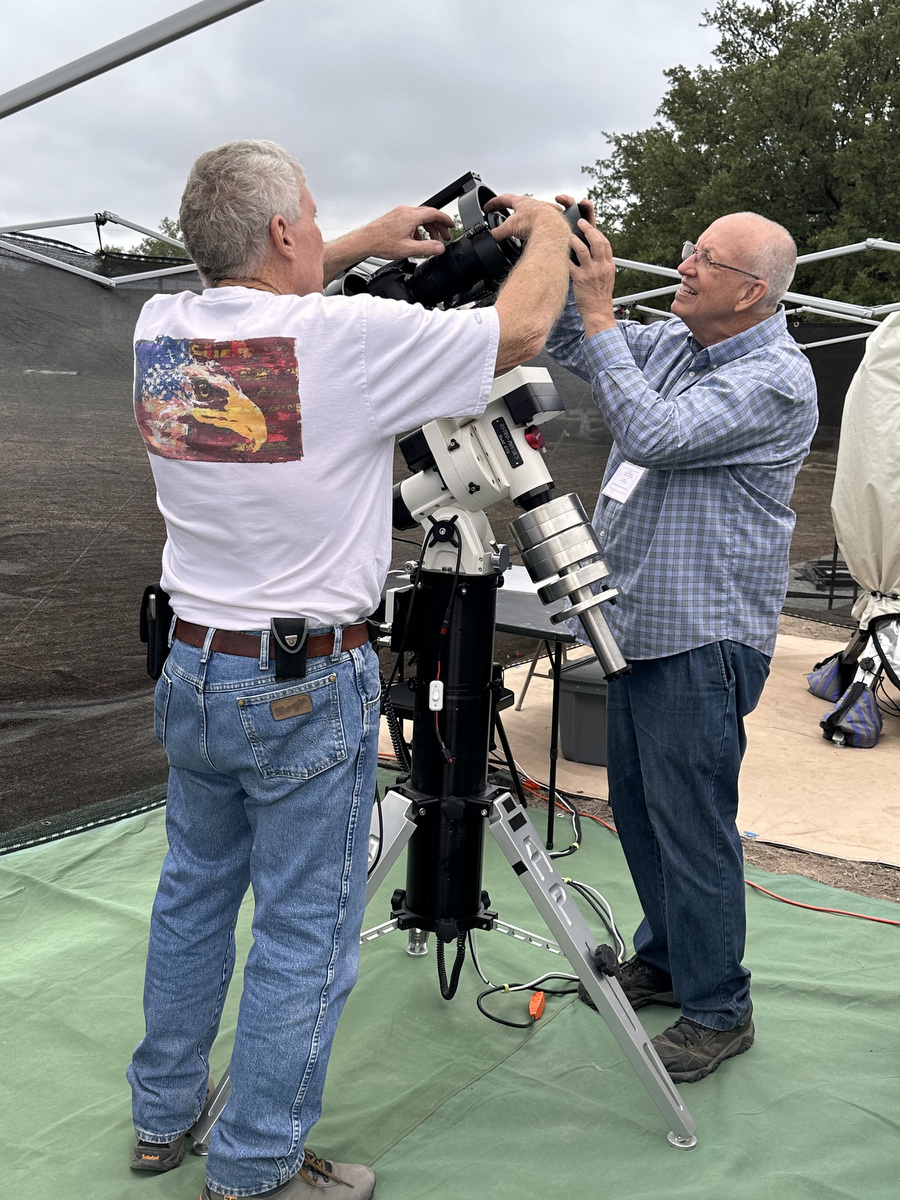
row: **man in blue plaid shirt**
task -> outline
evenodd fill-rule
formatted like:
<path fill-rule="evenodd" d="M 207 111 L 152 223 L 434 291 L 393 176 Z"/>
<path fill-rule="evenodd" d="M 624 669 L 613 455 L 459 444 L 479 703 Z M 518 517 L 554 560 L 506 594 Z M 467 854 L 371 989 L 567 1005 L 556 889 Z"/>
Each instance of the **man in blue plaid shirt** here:
<path fill-rule="evenodd" d="M 682 281 L 670 307 L 676 319 L 645 325 L 615 321 L 612 301 L 615 273 L 611 249 L 585 201 L 580 227 L 588 244 L 573 238 L 572 288 L 566 308 L 546 346 L 553 358 L 588 381 L 614 442 L 593 521 L 619 600 L 603 611 L 633 672 L 608 686 L 608 796 L 645 917 L 634 936 L 635 956 L 620 969 L 619 981 L 635 1009 L 654 1002 L 682 1008 L 680 1019 L 652 1041 L 674 1082 L 701 1080 L 726 1059 L 748 1050 L 754 1038 L 749 972 L 743 965 L 745 917 L 742 849 L 736 825 L 739 769 L 745 746 L 744 718 L 756 707 L 767 675 L 788 578 L 790 540 L 795 518 L 789 504 L 796 475 L 816 429 L 817 407 L 812 368 L 787 331 L 781 299 L 793 276 L 797 249 L 786 229 L 753 213 L 722 216 L 683 250 Z"/>

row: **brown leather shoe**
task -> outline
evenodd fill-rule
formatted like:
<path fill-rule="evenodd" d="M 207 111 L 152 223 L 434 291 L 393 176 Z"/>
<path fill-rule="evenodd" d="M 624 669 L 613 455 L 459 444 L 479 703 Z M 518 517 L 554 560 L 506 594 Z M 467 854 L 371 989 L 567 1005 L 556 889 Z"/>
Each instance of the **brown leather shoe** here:
<path fill-rule="evenodd" d="M 206 1185 L 201 1192 L 200 1200 L 267 1200 L 277 1198 L 281 1200 L 370 1200 L 375 1188 L 375 1175 L 369 1168 L 361 1165 L 330 1162 L 320 1158 L 307 1149 L 299 1172 L 287 1183 L 253 1197 L 235 1197 L 228 1193 L 218 1192 Z"/>

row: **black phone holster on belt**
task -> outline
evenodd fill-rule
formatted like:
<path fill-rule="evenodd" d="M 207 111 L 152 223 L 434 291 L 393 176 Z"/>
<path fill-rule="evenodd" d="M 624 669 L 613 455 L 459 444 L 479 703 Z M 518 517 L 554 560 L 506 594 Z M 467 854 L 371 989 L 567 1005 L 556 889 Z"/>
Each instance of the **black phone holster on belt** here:
<path fill-rule="evenodd" d="M 154 680 L 158 680 L 169 651 L 169 632 L 174 614 L 171 608 L 169 595 L 157 583 L 149 585 L 145 588 L 141 604 L 139 632 L 140 640 L 147 644 L 147 674 Z"/>
<path fill-rule="evenodd" d="M 304 679 L 306 673 L 307 647 L 309 623 L 307 618 L 270 618 L 270 653 L 274 653 L 276 674 L 276 680 Z"/>

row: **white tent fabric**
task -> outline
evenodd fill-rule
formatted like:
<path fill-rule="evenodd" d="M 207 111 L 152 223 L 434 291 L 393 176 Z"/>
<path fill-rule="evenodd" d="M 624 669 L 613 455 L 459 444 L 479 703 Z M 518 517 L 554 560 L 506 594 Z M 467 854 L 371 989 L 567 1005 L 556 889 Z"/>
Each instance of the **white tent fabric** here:
<path fill-rule="evenodd" d="M 837 540 L 849 573 L 863 590 L 851 612 L 864 630 L 874 617 L 900 613 L 900 311 L 890 314 L 867 340 L 865 355 L 849 387 L 844 404 L 831 513 Z"/>

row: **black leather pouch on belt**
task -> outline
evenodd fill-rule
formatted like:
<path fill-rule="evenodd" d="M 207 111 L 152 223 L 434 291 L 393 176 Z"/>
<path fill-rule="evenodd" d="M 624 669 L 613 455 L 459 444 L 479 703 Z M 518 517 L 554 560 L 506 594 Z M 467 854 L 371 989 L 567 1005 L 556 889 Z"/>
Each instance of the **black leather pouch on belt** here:
<path fill-rule="evenodd" d="M 307 618 L 270 618 L 270 653 L 274 653 L 277 680 L 299 679 L 305 677 L 307 656 L 308 622 Z"/>
<path fill-rule="evenodd" d="M 168 637 L 173 615 L 169 595 L 156 583 L 147 586 L 144 591 L 141 605 L 139 631 L 140 640 L 147 644 L 147 673 L 154 680 L 158 680 L 170 649 Z"/>

